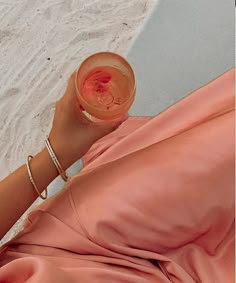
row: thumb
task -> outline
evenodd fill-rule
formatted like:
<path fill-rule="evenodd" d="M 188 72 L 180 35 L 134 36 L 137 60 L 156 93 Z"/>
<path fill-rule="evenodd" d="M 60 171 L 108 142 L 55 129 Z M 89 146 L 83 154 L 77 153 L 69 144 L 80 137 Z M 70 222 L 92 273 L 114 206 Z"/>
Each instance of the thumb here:
<path fill-rule="evenodd" d="M 123 122 L 123 121 L 118 121 L 113 122 L 110 122 L 105 125 L 102 125 L 100 126 L 102 131 L 104 134 L 105 135 L 110 133 L 116 130 Z"/>
<path fill-rule="evenodd" d="M 75 82 L 76 73 L 74 72 L 70 77 L 68 81 L 68 82 L 65 93 L 61 100 L 63 100 L 64 104 L 70 107 L 74 106 L 75 102 L 76 101 L 77 101 L 76 97 Z"/>
<path fill-rule="evenodd" d="M 128 116 L 125 116 L 120 119 L 115 121 L 107 122 L 103 124 L 102 124 L 99 126 L 101 130 L 102 133 L 103 131 L 103 135 L 104 135 L 108 134 L 116 130 L 123 122 L 127 120 Z"/>
<path fill-rule="evenodd" d="M 93 130 L 93 134 L 95 141 L 99 139 L 116 130 L 127 118 L 128 117 L 126 117 L 121 120 L 109 122 L 105 122 L 98 125 L 94 125 Z"/>

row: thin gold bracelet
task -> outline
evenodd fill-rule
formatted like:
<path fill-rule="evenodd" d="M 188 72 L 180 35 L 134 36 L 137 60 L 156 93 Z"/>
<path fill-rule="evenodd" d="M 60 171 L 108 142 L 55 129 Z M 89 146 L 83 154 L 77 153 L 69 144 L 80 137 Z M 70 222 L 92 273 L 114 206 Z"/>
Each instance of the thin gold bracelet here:
<path fill-rule="evenodd" d="M 49 154 L 56 168 L 57 168 L 58 172 L 64 181 L 67 182 L 69 178 L 68 177 L 66 173 L 63 169 L 56 155 L 53 150 L 48 137 L 47 138 L 45 141 L 45 144 Z"/>
<path fill-rule="evenodd" d="M 47 199 L 48 194 L 47 187 L 45 190 L 45 196 L 44 196 L 40 193 L 34 180 L 31 172 L 30 165 L 30 160 L 34 157 L 30 155 L 27 158 L 26 164 L 27 168 L 27 170 L 29 177 L 30 180 L 32 185 L 40 198 L 44 200 Z"/>

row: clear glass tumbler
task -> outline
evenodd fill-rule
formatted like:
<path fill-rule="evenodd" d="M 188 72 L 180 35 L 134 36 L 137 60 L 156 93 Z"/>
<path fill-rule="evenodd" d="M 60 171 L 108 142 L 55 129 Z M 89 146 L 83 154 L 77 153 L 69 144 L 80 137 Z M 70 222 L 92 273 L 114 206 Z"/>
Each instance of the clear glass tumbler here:
<path fill-rule="evenodd" d="M 134 100 L 136 89 L 135 80 L 135 76 L 131 66 L 129 64 L 124 58 L 117 54 L 109 52 L 101 52 L 92 55 L 83 61 L 76 73 L 75 85 L 76 87 L 76 93 L 84 115 L 91 121 L 114 120 L 127 116 L 129 108 L 130 108 Z"/>

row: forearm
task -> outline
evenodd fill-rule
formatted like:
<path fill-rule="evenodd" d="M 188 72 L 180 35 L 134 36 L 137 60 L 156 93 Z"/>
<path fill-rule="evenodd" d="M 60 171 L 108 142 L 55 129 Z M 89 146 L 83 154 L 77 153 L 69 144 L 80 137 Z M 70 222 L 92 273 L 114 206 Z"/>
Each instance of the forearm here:
<path fill-rule="evenodd" d="M 38 196 L 30 181 L 25 164 L 18 169 L 6 178 L 0 182 L 0 239 L 4 236 L 24 212 L 28 209 Z M 58 172 L 49 155 L 46 148 L 44 149 L 34 157 L 30 162 L 30 166 L 33 178 L 35 182 L 40 193 L 58 176 Z M 73 162 L 73 160 L 65 159 L 60 158 L 61 164 L 65 169 L 69 167 Z"/>
<path fill-rule="evenodd" d="M 105 123 L 93 123 L 86 119 L 79 109 L 78 101 L 76 96 L 75 83 L 75 72 L 70 79 L 64 96 L 57 102 L 52 127 L 49 136 L 49 140 L 62 168 L 65 170 L 86 153 L 94 142 L 116 129 L 122 123 L 117 121 L 113 121 Z M 23 166 L 0 182 L 0 239 L 4 236 L 25 211 L 28 209 L 38 196 L 29 178 L 26 165 Z M 45 148 L 30 161 L 31 172 L 34 180 L 40 193 L 57 177 L 58 173 L 56 168 L 51 158 Z"/>

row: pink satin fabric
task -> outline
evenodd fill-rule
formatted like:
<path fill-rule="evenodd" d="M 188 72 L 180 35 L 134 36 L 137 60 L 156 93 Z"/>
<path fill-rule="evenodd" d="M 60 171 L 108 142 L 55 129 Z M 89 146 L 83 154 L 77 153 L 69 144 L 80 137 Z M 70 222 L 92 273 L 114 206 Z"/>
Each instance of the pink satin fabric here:
<path fill-rule="evenodd" d="M 96 143 L 84 158 L 85 168 L 71 180 L 62 192 L 44 203 L 33 211 L 26 222 L 24 231 L 2 248 L 0 259 L 0 283 L 10 283 L 89 282 L 104 283 L 109 282 L 141 283 L 148 282 L 169 283 L 194 283 L 198 282 L 213 283 L 234 282 L 234 70 L 230 70 L 212 82 L 196 91 L 154 118 L 130 118 L 116 131 Z"/>

